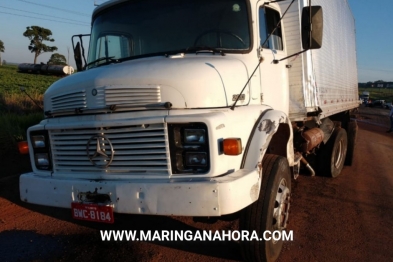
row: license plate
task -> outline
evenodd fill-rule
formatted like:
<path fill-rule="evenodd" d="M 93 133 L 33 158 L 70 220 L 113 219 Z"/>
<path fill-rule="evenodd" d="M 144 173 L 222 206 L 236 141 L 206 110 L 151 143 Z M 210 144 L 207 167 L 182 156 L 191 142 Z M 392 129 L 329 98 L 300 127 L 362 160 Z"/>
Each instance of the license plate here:
<path fill-rule="evenodd" d="M 72 215 L 74 219 L 84 220 L 97 222 L 108 223 L 114 223 L 113 208 L 109 206 L 104 206 L 95 204 L 91 204 L 72 202 L 71 207 L 72 211 Z"/>

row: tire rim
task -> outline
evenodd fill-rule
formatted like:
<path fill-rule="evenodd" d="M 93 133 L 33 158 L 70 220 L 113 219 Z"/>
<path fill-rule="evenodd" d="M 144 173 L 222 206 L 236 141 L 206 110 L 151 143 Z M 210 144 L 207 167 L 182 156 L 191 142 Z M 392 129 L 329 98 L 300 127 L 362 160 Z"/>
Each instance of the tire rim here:
<path fill-rule="evenodd" d="M 274 205 L 273 220 L 273 229 L 276 230 L 285 230 L 286 227 L 288 222 L 290 203 L 290 190 L 287 186 L 288 184 L 286 180 L 287 179 L 282 178 L 279 185 L 276 196 Z M 273 241 L 276 242 L 278 241 Z"/>
<path fill-rule="evenodd" d="M 342 160 L 343 162 L 343 153 L 342 148 L 343 150 L 343 142 L 344 141 L 340 140 L 337 147 L 335 151 L 334 158 L 334 165 L 337 170 L 341 165 Z"/>

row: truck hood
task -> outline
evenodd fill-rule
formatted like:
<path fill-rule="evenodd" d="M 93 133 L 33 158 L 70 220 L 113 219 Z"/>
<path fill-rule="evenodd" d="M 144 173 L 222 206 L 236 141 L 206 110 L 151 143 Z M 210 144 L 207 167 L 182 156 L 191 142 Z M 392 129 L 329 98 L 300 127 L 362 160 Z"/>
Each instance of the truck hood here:
<path fill-rule="evenodd" d="M 66 77 L 54 83 L 46 92 L 44 98 L 45 112 L 70 111 L 96 109 L 109 107 L 124 108 L 131 108 L 149 106 L 170 102 L 173 108 L 205 108 L 224 107 L 232 105 L 235 96 L 240 93 L 249 76 L 246 66 L 239 60 L 230 56 L 206 55 L 197 54 L 187 55 L 180 54 L 166 57 L 153 57 L 112 64 L 95 68 Z M 237 105 L 248 104 L 250 95 L 247 88 Z"/>

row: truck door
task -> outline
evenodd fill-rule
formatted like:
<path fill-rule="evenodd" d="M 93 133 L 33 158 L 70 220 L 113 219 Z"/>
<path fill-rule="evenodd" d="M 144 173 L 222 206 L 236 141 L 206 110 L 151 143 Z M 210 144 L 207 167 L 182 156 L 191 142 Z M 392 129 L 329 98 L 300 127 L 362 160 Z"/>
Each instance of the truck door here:
<path fill-rule="evenodd" d="M 274 109 L 282 111 L 288 115 L 289 105 L 288 75 L 285 61 L 275 64 L 274 65 L 273 60 L 279 60 L 286 56 L 285 43 L 283 38 L 284 34 L 281 21 L 279 24 L 280 18 L 281 17 L 278 9 L 272 8 L 273 4 L 266 6 L 263 5 L 264 1 L 258 1 L 257 17 L 259 30 L 259 47 L 261 51 L 260 54 L 264 59 L 259 68 L 261 77 L 261 103 L 271 106 Z"/>

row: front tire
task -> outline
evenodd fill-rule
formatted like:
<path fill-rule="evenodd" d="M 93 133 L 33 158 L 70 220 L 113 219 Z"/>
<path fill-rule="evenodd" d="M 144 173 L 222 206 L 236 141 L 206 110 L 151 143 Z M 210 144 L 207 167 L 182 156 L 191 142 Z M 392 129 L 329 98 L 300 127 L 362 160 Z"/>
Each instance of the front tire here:
<path fill-rule="evenodd" d="M 252 234 L 254 230 L 261 239 L 265 231 L 272 233 L 275 231 L 284 231 L 287 225 L 290 205 L 291 177 L 290 170 L 287 159 L 281 156 L 266 154 L 262 162 L 262 166 L 263 174 L 261 187 L 258 200 L 243 210 L 240 217 L 240 230 L 245 230 Z M 282 239 L 277 241 L 272 240 L 267 241 L 263 240 L 259 241 L 249 241 L 241 242 L 243 257 L 245 261 L 275 261 L 278 257 L 281 251 L 283 243 Z"/>

